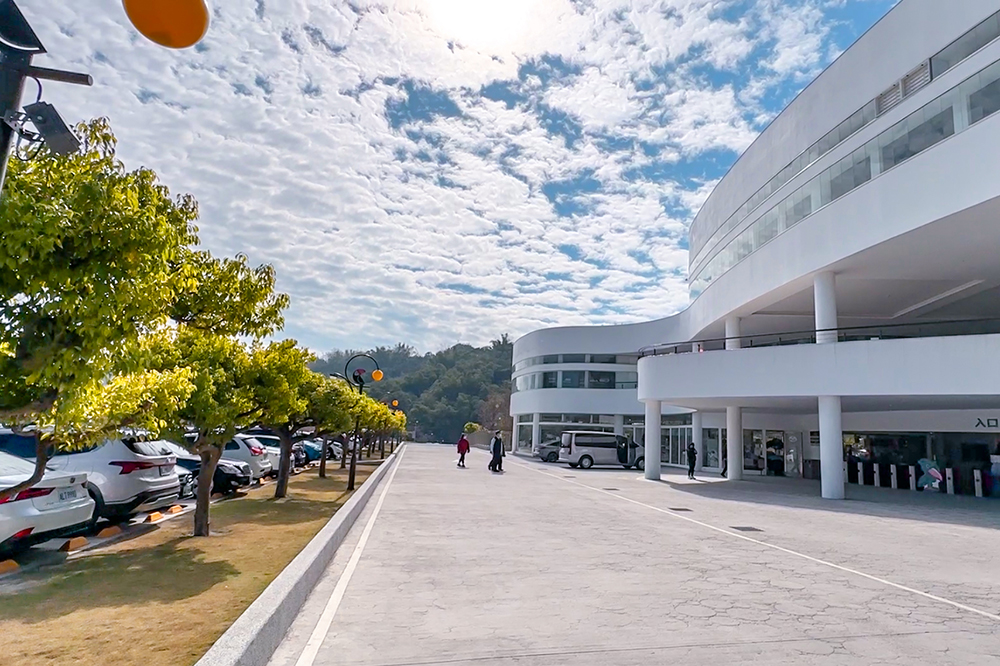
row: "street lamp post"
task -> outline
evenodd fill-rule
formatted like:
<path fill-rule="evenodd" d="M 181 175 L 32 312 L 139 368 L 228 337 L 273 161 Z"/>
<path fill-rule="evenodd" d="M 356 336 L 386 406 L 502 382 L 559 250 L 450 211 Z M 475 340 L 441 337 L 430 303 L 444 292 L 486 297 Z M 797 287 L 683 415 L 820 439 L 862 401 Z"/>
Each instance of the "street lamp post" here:
<path fill-rule="evenodd" d="M 353 372 L 350 372 L 350 364 L 358 358 L 368 358 L 375 366 L 375 370 L 371 374 L 372 380 L 376 382 L 381 381 L 383 374 L 375 358 L 368 354 L 360 353 L 352 356 L 346 361 L 343 375 L 334 372 L 330 375 L 344 380 L 357 389 L 360 395 L 363 395 L 366 382 L 365 377 L 367 371 L 361 367 L 356 368 Z M 356 417 L 354 436 L 351 445 L 351 457 L 349 473 L 348 491 L 354 490 L 355 486 L 357 457 L 358 453 L 358 441 L 360 434 L 360 418 Z M 342 451 L 342 469 L 344 462 L 344 456 Z"/>

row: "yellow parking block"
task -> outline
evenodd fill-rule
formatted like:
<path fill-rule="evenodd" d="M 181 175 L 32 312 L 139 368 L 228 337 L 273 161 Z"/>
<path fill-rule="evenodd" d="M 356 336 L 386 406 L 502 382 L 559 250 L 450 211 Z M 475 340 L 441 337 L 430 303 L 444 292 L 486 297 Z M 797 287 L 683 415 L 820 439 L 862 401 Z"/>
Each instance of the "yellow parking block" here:
<path fill-rule="evenodd" d="M 148 514 L 144 522 L 149 523 L 155 522 L 163 519 L 162 513 L 158 512 L 152 512 Z"/>
<path fill-rule="evenodd" d="M 121 527 L 117 525 L 113 525 L 105 528 L 101 530 L 98 534 L 98 538 L 107 538 L 111 537 L 116 536 L 122 533 Z"/>
<path fill-rule="evenodd" d="M 60 551 L 67 552 L 78 550 L 88 545 L 88 540 L 84 537 L 73 537 L 64 542 L 64 544 L 60 547 Z"/>
<path fill-rule="evenodd" d="M 172 514 L 177 514 L 183 511 L 183 507 L 179 505 L 175 505 L 167 509 L 167 513 Z"/>
<path fill-rule="evenodd" d="M 19 568 L 19 565 L 13 560 L 4 560 L 0 562 L 0 575 L 16 572 Z"/>

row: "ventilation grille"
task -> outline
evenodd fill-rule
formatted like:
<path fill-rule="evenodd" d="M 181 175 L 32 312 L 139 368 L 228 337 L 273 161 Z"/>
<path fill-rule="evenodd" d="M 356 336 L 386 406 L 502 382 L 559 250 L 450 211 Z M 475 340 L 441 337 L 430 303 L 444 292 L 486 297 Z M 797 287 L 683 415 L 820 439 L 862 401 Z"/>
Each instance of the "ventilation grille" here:
<path fill-rule="evenodd" d="M 902 94 L 904 98 L 908 97 L 931 82 L 931 74 L 930 61 L 926 60 L 918 67 L 906 75 L 902 81 Z"/>
<path fill-rule="evenodd" d="M 901 86 L 899 81 L 891 87 L 879 95 L 876 99 L 876 111 L 877 115 L 882 115 L 890 109 L 902 102 Z"/>

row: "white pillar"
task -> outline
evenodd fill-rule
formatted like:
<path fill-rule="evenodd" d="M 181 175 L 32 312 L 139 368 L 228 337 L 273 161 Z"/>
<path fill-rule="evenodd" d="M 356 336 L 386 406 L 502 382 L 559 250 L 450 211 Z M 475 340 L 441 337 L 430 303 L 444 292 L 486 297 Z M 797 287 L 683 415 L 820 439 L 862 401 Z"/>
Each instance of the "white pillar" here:
<path fill-rule="evenodd" d="M 815 323 L 817 333 L 817 343 L 837 342 L 838 319 L 835 284 L 835 275 L 831 272 L 825 272 L 815 275 L 814 282 Z"/>
<path fill-rule="evenodd" d="M 699 410 L 692 414 L 692 441 L 697 452 L 696 466 L 696 470 L 701 470 L 705 459 L 705 451 L 703 443 L 703 436 L 702 414 Z"/>
<path fill-rule="evenodd" d="M 540 413 L 533 413 L 532 430 L 532 452 L 538 451 L 541 443 L 541 438 Z"/>
<path fill-rule="evenodd" d="M 741 332 L 740 317 L 732 316 L 727 318 L 725 322 L 726 338 L 725 348 L 729 350 L 741 349 L 741 342 L 740 338 Z"/>
<path fill-rule="evenodd" d="M 820 396 L 818 400 L 820 443 L 820 469 L 822 498 L 827 499 L 837 499 L 841 500 L 845 498 L 843 455 L 843 441 L 841 411 L 841 398 L 837 396 Z"/>
<path fill-rule="evenodd" d="M 727 479 L 732 480 L 741 480 L 743 475 L 743 444 L 742 411 L 741 407 L 727 407 L 726 413 L 727 419 Z"/>
<path fill-rule="evenodd" d="M 660 480 L 661 476 L 661 402 L 657 400 L 647 400 L 645 404 L 645 449 L 644 453 L 645 465 L 645 478 L 651 480 Z"/>
<path fill-rule="evenodd" d="M 624 415 L 619 414 L 615 415 L 614 430 L 615 435 L 624 435 Z"/>

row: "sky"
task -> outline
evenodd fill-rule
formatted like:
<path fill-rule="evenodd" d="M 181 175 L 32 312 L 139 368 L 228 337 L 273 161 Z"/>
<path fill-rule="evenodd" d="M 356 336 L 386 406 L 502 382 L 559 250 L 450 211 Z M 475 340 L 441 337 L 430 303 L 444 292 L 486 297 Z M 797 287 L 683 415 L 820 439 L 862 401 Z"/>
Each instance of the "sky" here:
<path fill-rule="evenodd" d="M 280 289 L 292 296 L 284 333 L 318 352 L 405 342 L 427 352 L 462 342 L 482 345 L 506 332 L 514 337 L 552 325 L 621 324 L 666 316 L 687 307 L 687 227 L 716 182 L 773 117 L 832 60 L 893 6 L 893 0 L 212 0 L 209 35 L 193 49 L 171 50 L 153 45 L 131 29 L 118 0 L 16 0 L 49 52 L 34 59 L 37 65 L 87 71 L 96 79 L 91 89 L 46 81 L 43 95 L 70 122 L 107 115 L 119 139 L 119 155 L 128 168 L 150 167 L 174 193 L 192 193 L 199 202 L 201 243 L 218 255 L 246 254 L 253 264 L 274 264 Z"/>

